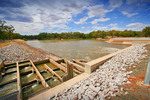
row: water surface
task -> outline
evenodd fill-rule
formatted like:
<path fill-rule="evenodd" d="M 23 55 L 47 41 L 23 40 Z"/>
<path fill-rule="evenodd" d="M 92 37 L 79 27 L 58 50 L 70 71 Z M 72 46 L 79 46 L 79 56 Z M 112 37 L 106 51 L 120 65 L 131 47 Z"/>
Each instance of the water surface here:
<path fill-rule="evenodd" d="M 126 45 L 117 45 L 109 44 L 104 41 L 90 40 L 83 40 L 67 41 L 50 40 L 34 40 L 30 41 L 27 41 L 27 45 L 28 44 L 34 47 L 40 48 L 46 51 L 50 52 L 54 54 L 62 57 L 68 59 L 83 59 L 92 60 L 103 56 L 116 51 L 127 47 Z"/>

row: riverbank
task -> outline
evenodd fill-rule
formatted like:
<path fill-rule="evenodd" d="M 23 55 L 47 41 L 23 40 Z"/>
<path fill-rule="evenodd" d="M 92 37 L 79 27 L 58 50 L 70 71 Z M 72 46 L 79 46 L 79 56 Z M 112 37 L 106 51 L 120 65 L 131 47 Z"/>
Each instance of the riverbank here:
<path fill-rule="evenodd" d="M 106 41 L 107 43 L 116 44 L 129 45 L 131 45 L 135 42 L 141 43 L 139 42 L 146 43 L 150 43 L 150 38 L 144 37 L 137 38 L 129 37 L 124 38 L 120 37 L 116 37 L 118 38 L 112 38 Z"/>
<path fill-rule="evenodd" d="M 0 53 L 1 57 L 4 61 L 5 64 L 14 63 L 18 61 L 21 62 L 19 61 L 31 60 L 35 61 L 39 61 L 51 58 L 52 59 L 57 60 L 61 59 L 61 58 L 55 55 L 50 53 L 38 48 L 32 47 L 26 44 L 26 42 L 21 40 L 15 40 L 7 42 L 6 42 L 0 46 L 4 45 L 2 46 L 4 47 L 0 48 Z"/>
<path fill-rule="evenodd" d="M 49 98 L 50 100 L 63 99 L 69 99 L 73 100 L 82 99 L 86 100 L 93 99 L 111 99 L 109 98 L 115 99 L 116 96 L 127 96 L 125 99 L 133 99 L 129 97 L 128 96 L 128 91 L 124 89 L 122 85 L 131 83 L 130 82 L 130 80 L 128 79 L 130 76 L 138 67 L 134 66 L 134 64 L 136 64 L 143 61 L 141 60 L 145 58 L 146 58 L 147 55 L 145 54 L 147 51 L 145 46 L 143 45 L 139 45 L 141 46 L 134 46 L 131 48 L 121 53 L 116 55 L 106 62 L 95 71 L 97 72 L 93 72 L 89 77 L 70 87 L 69 87 L 63 91 Z M 149 100 L 149 94 L 148 96 L 147 94 L 145 98 L 148 98 Z M 130 69 L 132 70 L 128 70 L 128 67 L 132 68 Z M 149 93 L 149 89 L 145 92 Z M 143 69 L 143 66 L 140 66 L 141 69 Z M 145 95 L 141 95 L 144 97 Z M 145 87 L 149 88 L 148 86 Z M 144 71 L 143 73 L 145 73 Z M 113 97 L 115 98 L 112 98 Z"/>

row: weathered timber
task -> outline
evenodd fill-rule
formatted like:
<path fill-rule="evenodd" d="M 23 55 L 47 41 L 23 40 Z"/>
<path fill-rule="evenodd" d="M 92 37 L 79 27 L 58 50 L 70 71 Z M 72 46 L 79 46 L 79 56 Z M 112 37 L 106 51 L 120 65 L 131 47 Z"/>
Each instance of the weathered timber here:
<path fill-rule="evenodd" d="M 78 73 L 79 74 L 83 73 L 75 69 L 72 70 L 75 72 L 74 75 L 75 77 Z M 67 67 L 67 65 L 63 63 L 60 64 L 65 67 L 66 69 Z M 77 73 L 77 74 L 76 75 L 76 73 Z"/>
<path fill-rule="evenodd" d="M 54 75 L 62 82 L 63 81 L 61 77 L 56 73 L 49 67 L 45 64 L 44 63 L 44 67 L 49 70 L 52 74 L 53 75 Z"/>
<path fill-rule="evenodd" d="M 59 64 L 55 61 L 51 59 L 50 58 L 50 62 L 53 64 L 57 67 L 64 71 L 66 73 L 67 72 L 66 68 L 65 68 L 61 65 Z"/>
<path fill-rule="evenodd" d="M 13 71 L 4 73 L 0 73 L 0 77 L 4 77 L 6 75 L 17 72 L 17 70 Z"/>
<path fill-rule="evenodd" d="M 85 64 L 79 61 L 73 59 L 72 61 L 84 67 L 85 65 Z"/>
<path fill-rule="evenodd" d="M 82 72 L 84 72 L 85 68 L 72 62 L 68 62 L 71 64 L 77 69 Z"/>
<path fill-rule="evenodd" d="M 78 70 L 82 72 L 84 72 L 85 68 L 81 66 L 69 61 L 69 63 L 73 64 L 73 68 L 74 67 Z M 65 58 L 64 61 L 66 64 L 68 62 Z"/>
<path fill-rule="evenodd" d="M 33 72 L 33 70 L 31 70 L 27 71 L 19 74 L 21 75 L 25 75 Z"/>
<path fill-rule="evenodd" d="M 46 82 L 43 77 L 35 66 L 31 60 L 30 59 L 31 64 L 35 71 L 37 75 L 40 79 L 42 84 L 45 88 L 48 88 L 49 86 Z"/>
<path fill-rule="evenodd" d="M 64 82 L 72 78 L 73 78 L 73 65 L 71 64 L 67 61 L 67 73 L 68 74 L 64 75 L 63 80 Z"/>
<path fill-rule="evenodd" d="M 34 62 L 32 62 L 36 65 L 49 62 L 49 59 L 45 59 L 47 60 L 43 60 Z"/>
<path fill-rule="evenodd" d="M 10 83 L 18 81 L 17 80 L 17 78 L 15 79 L 10 80 L 0 83 L 0 87 Z"/>
<path fill-rule="evenodd" d="M 87 60 L 84 60 L 82 59 L 78 61 L 82 62 L 86 63 L 90 61 Z"/>
<path fill-rule="evenodd" d="M 53 76 L 49 77 L 44 80 L 46 81 L 50 79 L 53 79 Z"/>
<path fill-rule="evenodd" d="M 17 89 L 19 92 L 19 99 L 22 100 L 23 100 L 22 90 L 22 86 L 20 76 L 19 65 L 17 61 L 16 65 L 17 69 Z"/>
<path fill-rule="evenodd" d="M 67 69 L 68 79 L 74 78 L 73 77 L 73 65 L 68 62 L 67 63 Z"/>
<path fill-rule="evenodd" d="M 33 80 L 24 84 L 22 84 L 22 87 L 26 86 L 30 84 L 36 83 L 37 81 L 38 80 Z"/>

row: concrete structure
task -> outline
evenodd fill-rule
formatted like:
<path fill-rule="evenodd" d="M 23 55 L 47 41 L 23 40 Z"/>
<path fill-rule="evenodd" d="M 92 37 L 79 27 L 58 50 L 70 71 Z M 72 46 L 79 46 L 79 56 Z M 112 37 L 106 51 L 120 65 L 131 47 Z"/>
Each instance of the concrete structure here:
<path fill-rule="evenodd" d="M 148 67 L 147 65 L 147 70 L 144 82 L 145 85 L 150 85 L 150 59 L 149 57 Z"/>
<path fill-rule="evenodd" d="M 44 66 L 48 71 L 49 69 L 49 72 L 53 75 L 54 75 L 62 82 L 63 81 L 61 77 L 56 73 L 49 67 L 47 66 L 49 65 L 44 64 Z"/>
<path fill-rule="evenodd" d="M 51 88 L 44 79 L 43 77 L 35 66 L 31 60 L 30 61 L 30 62 L 35 71 L 37 75 L 40 79 L 42 84 L 45 88 L 49 88 L 47 87 Z"/>
<path fill-rule="evenodd" d="M 79 75 L 65 82 L 64 82 L 61 84 L 51 89 L 45 91 L 40 94 L 36 95 L 33 97 L 29 98 L 29 100 L 46 100 L 50 97 L 62 91 L 75 84 L 88 77 L 89 77 L 89 74 L 85 73 L 83 73 Z"/>
<path fill-rule="evenodd" d="M 134 43 L 132 42 L 137 42 L 142 43 L 140 42 L 145 43 L 149 43 L 150 42 L 150 38 L 112 38 L 107 41 L 105 42 L 115 44 L 122 44 L 131 45 Z"/>
<path fill-rule="evenodd" d="M 116 55 L 117 54 L 118 54 L 132 47 L 131 45 L 130 47 L 128 47 L 124 49 L 118 51 L 107 55 L 96 59 L 89 62 L 85 64 L 85 72 L 89 74 L 96 70 L 99 66 L 109 59 Z"/>

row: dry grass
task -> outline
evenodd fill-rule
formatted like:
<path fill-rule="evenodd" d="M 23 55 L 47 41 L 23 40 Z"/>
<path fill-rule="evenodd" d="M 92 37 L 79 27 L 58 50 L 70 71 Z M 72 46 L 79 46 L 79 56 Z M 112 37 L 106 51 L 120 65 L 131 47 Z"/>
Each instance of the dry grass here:
<path fill-rule="evenodd" d="M 4 48 L 4 47 L 9 45 L 14 43 L 12 42 L 14 41 L 6 41 L 4 42 L 0 42 L 0 48 Z"/>
<path fill-rule="evenodd" d="M 0 42 L 0 48 L 4 48 L 4 47 L 14 43 L 15 42 L 17 42 L 19 44 L 26 44 L 26 41 L 19 39 L 16 39 L 8 41 Z"/>

